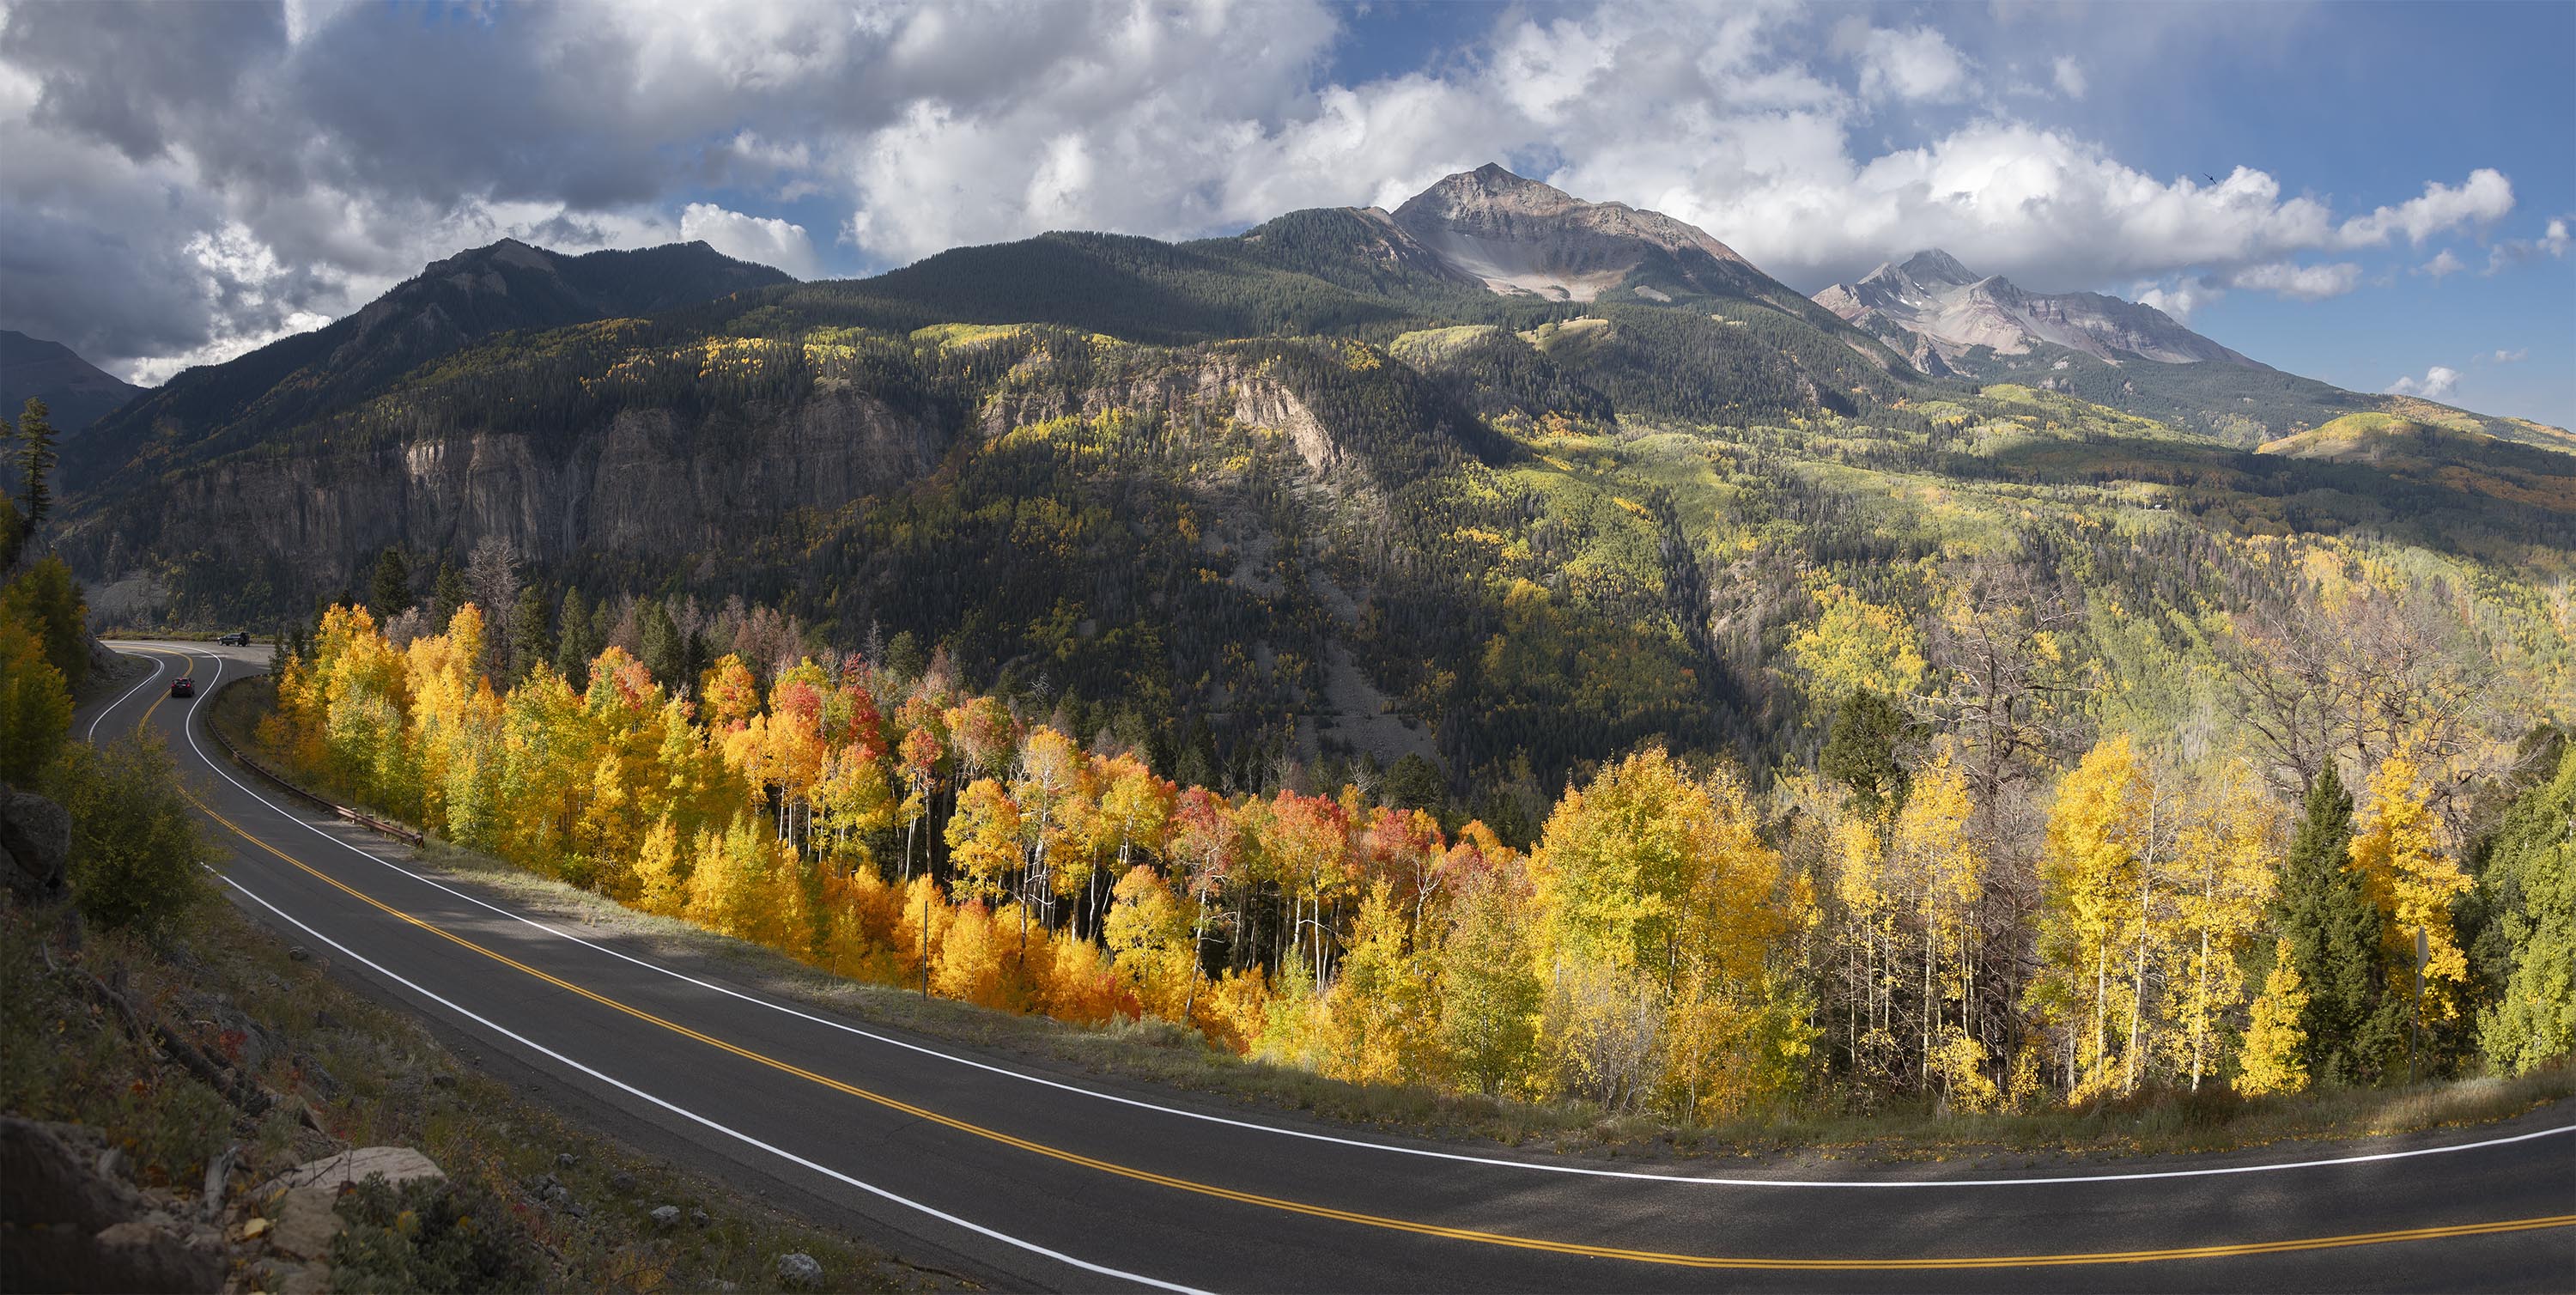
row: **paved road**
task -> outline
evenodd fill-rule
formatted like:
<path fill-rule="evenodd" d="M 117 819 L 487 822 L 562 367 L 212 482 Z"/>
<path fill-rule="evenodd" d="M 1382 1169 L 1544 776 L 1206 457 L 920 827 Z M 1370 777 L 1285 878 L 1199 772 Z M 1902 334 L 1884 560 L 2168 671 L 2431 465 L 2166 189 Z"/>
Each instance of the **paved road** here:
<path fill-rule="evenodd" d="M 499 896 L 415 862 L 406 850 L 328 822 L 227 762 L 165 685 L 184 670 L 206 691 L 266 662 L 267 650 L 127 643 L 155 663 L 155 675 L 76 722 L 83 735 L 158 728 L 232 858 L 221 865 L 235 902 L 384 995 L 412 1007 L 494 1067 L 639 1140 L 923 1259 L 1011 1288 L 1331 1291 L 1820 1289 L 2127 1290 L 2576 1289 L 2576 1105 L 2561 1103 L 2500 1126 L 2361 1144 L 2291 1146 L 2238 1155 L 1967 1174 L 1939 1165 L 1884 1168 L 1717 1162 L 1685 1170 L 1622 1171 L 1617 1163 L 1410 1140 L 1246 1111 L 1207 1099 L 985 1059 L 957 1046 L 761 996 L 717 957 L 649 960 L 640 948 L 522 918 Z"/>

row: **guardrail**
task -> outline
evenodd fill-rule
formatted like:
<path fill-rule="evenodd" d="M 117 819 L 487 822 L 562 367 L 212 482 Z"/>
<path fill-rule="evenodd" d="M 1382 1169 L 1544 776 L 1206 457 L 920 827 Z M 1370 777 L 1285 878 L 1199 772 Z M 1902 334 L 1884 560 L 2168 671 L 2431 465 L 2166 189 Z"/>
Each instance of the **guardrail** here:
<path fill-rule="evenodd" d="M 258 676 L 243 676 L 224 682 L 205 696 L 210 719 L 205 727 L 233 760 L 294 797 L 331 812 L 340 819 L 418 847 L 425 843 L 423 833 L 345 805 L 301 786 L 234 742 L 211 718 L 211 707 L 222 694 L 235 686 L 253 681 Z"/>

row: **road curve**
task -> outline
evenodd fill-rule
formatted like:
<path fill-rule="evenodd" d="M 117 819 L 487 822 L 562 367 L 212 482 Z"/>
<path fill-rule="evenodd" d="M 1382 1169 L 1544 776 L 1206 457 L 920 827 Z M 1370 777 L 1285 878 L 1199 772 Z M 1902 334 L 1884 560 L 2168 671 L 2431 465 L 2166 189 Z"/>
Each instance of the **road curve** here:
<path fill-rule="evenodd" d="M 142 725 L 161 733 L 221 847 L 225 890 L 252 914 L 481 1054 L 482 1061 L 647 1145 L 879 1240 L 906 1257 L 955 1266 L 997 1286 L 1056 1289 L 1297 1290 L 2103 1289 L 2566 1289 L 2576 1284 L 2576 1110 L 2562 1102 L 2499 1126 L 2350 1145 L 2279 1147 L 2235 1155 L 1962 1174 L 1937 1165 L 1659 1170 L 1420 1141 L 1243 1111 L 1211 1098 L 1038 1069 L 746 989 L 722 957 L 649 955 L 641 946 L 520 916 L 504 899 L 299 805 L 226 760 L 165 683 L 192 673 L 201 698 L 224 680 L 265 668 L 266 650 L 134 642 L 119 648 L 155 664 L 151 676 L 76 720 L 75 732 L 103 739 Z"/>

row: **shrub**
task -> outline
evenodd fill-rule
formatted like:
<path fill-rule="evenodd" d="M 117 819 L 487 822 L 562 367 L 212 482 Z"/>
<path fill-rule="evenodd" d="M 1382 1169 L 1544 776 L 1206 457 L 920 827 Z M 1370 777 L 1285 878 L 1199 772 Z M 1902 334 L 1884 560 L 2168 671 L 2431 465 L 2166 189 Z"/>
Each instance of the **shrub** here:
<path fill-rule="evenodd" d="M 89 641 L 83 625 L 87 612 L 78 587 L 61 558 L 48 558 L 33 565 L 0 590 L 0 621 L 13 621 L 26 627 L 43 645 L 46 658 L 60 671 L 68 689 L 77 690 L 87 676 Z"/>
<path fill-rule="evenodd" d="M 180 791 L 169 758 L 156 739 L 139 742 L 128 739 L 103 749 L 82 745 L 67 746 L 46 774 L 46 792 L 68 809 L 73 823 L 68 873 L 73 900 L 85 917 L 101 926 L 130 929 L 156 943 L 167 939 L 210 891 L 198 864 L 207 847 Z"/>
<path fill-rule="evenodd" d="M 29 786 L 66 740 L 73 707 L 64 676 L 47 660 L 41 640 L 20 623 L 0 618 L 0 781 Z"/>
<path fill-rule="evenodd" d="M 472 1292 L 537 1289 L 545 1275 L 535 1263 L 536 1243 L 524 1233 L 498 1197 L 487 1188 L 450 1179 L 417 1179 L 397 1187 L 371 1176 L 338 1205 L 346 1227 L 332 1242 L 331 1261 L 334 1288 L 346 1292 Z"/>

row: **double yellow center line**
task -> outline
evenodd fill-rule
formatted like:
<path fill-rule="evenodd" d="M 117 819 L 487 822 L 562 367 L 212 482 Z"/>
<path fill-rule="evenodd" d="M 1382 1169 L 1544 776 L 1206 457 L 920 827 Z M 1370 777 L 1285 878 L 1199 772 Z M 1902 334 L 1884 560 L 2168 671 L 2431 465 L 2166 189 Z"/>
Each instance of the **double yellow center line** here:
<path fill-rule="evenodd" d="M 360 891 L 252 834 L 183 788 L 192 804 L 243 840 L 332 887 L 400 921 L 536 979 L 647 1024 L 810 1083 L 953 1130 L 1054 1160 L 1126 1179 L 1231 1202 L 1404 1233 L 1558 1254 L 1692 1268 L 1779 1271 L 1912 1271 L 2113 1264 L 2237 1257 L 2496 1234 L 2576 1226 L 2576 1214 L 2240 1244 L 2120 1251 L 1953 1257 L 1807 1259 L 1683 1254 L 1517 1236 L 1357 1212 L 1234 1189 L 1127 1166 L 1040 1143 L 966 1121 L 854 1085 L 697 1030 L 552 975 L 433 924 Z M 157 698 L 138 725 L 138 732 L 160 703 Z"/>

